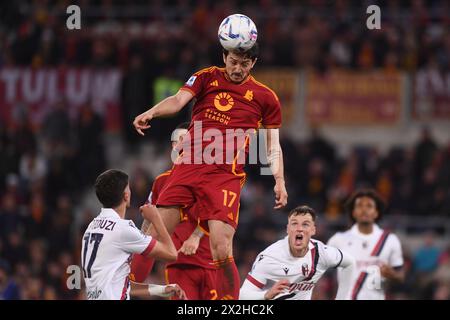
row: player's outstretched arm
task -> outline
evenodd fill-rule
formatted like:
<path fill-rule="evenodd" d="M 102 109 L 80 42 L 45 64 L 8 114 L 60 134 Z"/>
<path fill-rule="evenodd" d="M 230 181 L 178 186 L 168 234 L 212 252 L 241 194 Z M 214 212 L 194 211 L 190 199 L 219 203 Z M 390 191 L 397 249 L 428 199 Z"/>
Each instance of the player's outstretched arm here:
<path fill-rule="evenodd" d="M 150 205 L 142 205 L 140 209 L 145 219 L 152 223 L 155 229 L 158 236 L 159 236 L 159 240 L 149 254 L 149 257 L 152 257 L 170 261 L 175 261 L 177 258 L 177 253 L 176 249 L 168 232 L 159 214 L 158 210 L 154 206 Z"/>
<path fill-rule="evenodd" d="M 342 271 L 342 280 L 339 284 L 338 289 L 336 296 L 336 300 L 351 300 L 351 292 L 354 276 L 355 278 L 356 266 L 356 261 L 353 256 L 349 255 L 348 253 L 342 252 L 342 261 L 339 266 L 343 268 Z"/>
<path fill-rule="evenodd" d="M 196 252 L 199 246 L 200 241 L 204 234 L 202 230 L 198 227 L 197 227 L 186 241 L 184 241 L 181 247 L 178 251 L 186 255 L 192 255 L 196 254 Z"/>
<path fill-rule="evenodd" d="M 170 115 L 174 114 L 178 112 L 193 98 L 193 94 L 191 92 L 184 90 L 179 90 L 176 94 L 168 97 L 160 102 L 150 109 L 143 113 L 135 117 L 133 124 L 136 130 L 140 135 L 144 136 L 143 130 L 147 129 L 151 127 L 149 123 L 153 118 Z"/>
<path fill-rule="evenodd" d="M 287 202 L 288 196 L 285 185 L 283 155 L 281 147 L 279 140 L 279 129 L 267 129 L 267 158 L 273 175 L 275 180 L 274 193 L 275 191 L 275 204 L 274 209 L 280 209 L 286 206 Z"/>

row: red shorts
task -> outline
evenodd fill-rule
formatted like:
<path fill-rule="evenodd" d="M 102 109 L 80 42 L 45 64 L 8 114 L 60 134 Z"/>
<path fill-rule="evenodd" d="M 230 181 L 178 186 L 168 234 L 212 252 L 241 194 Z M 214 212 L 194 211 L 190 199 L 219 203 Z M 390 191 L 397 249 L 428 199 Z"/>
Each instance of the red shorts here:
<path fill-rule="evenodd" d="M 230 225 L 236 229 L 239 217 L 239 206 L 241 189 L 245 181 L 245 173 L 237 175 L 221 167 L 214 165 L 179 164 L 174 166 L 171 174 L 168 178 L 165 185 L 160 194 L 157 201 L 157 206 L 176 206 L 187 207 L 196 204 L 193 220 L 217 220 L 222 221 Z"/>
<path fill-rule="evenodd" d="M 177 265 L 175 266 L 170 266 L 166 268 L 166 284 L 177 284 L 186 292 L 187 299 L 192 300 L 216 300 L 218 297 L 216 286 L 216 276 L 217 270 L 204 268 L 192 265 Z M 172 300 L 178 300 L 177 298 L 173 297 Z"/>

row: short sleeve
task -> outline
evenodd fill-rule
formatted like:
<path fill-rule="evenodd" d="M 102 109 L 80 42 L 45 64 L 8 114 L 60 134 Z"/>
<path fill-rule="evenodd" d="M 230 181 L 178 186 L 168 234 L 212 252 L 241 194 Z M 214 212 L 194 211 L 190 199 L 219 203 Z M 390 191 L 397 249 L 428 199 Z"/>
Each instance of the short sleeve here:
<path fill-rule="evenodd" d="M 402 250 L 400 241 L 396 235 L 392 234 L 389 235 L 389 236 L 391 244 L 391 252 L 389 256 L 389 260 L 388 262 L 391 267 L 398 267 L 403 266 L 404 262 Z"/>
<path fill-rule="evenodd" d="M 262 123 L 263 127 L 268 128 L 277 128 L 281 127 L 281 105 L 279 100 L 275 93 L 269 92 L 267 95 L 266 102 L 262 111 Z"/>
<path fill-rule="evenodd" d="M 146 235 L 136 228 L 136 227 L 132 221 L 128 221 L 124 223 L 121 232 L 120 241 L 119 246 L 125 251 L 129 253 L 136 253 L 145 255 L 149 254 L 156 244 L 156 240 L 150 236 Z"/>
<path fill-rule="evenodd" d="M 190 92 L 192 93 L 194 97 L 198 96 L 202 91 L 204 88 L 204 84 L 206 80 L 205 80 L 210 73 L 206 71 L 210 70 L 209 69 L 205 69 L 197 72 L 192 75 L 184 84 L 181 88 L 181 90 L 185 90 Z"/>
<path fill-rule="evenodd" d="M 322 250 L 322 255 L 327 268 L 335 268 L 340 266 L 343 259 L 343 254 L 341 250 L 332 246 L 324 245 L 323 246 Z"/>
<path fill-rule="evenodd" d="M 253 265 L 251 270 L 247 276 L 247 280 L 249 280 L 252 284 L 261 289 L 266 285 L 268 280 L 271 280 L 272 276 L 271 277 L 271 272 L 276 264 L 271 258 L 264 255 L 265 254 L 261 254 L 257 256 L 257 257 Z"/>

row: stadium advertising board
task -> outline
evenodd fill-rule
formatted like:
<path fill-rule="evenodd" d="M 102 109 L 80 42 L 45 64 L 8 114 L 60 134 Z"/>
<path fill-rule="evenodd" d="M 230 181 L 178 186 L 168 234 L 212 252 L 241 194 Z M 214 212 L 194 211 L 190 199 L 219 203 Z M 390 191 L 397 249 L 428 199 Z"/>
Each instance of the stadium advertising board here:
<path fill-rule="evenodd" d="M 118 123 L 118 113 L 120 98 L 121 72 L 117 69 L 69 68 L 71 69 L 61 68 L 35 69 L 29 68 L 5 68 L 0 71 L 0 118 L 11 124 L 18 121 L 21 114 L 26 114 L 34 125 L 39 126 L 52 106 L 58 103 L 63 103 L 63 107 L 68 108 L 70 117 L 76 117 L 80 107 L 89 103 L 95 111 L 105 115 L 107 129 L 114 129 Z"/>
<path fill-rule="evenodd" d="M 305 109 L 307 121 L 311 124 L 356 125 L 394 125 L 399 122 L 403 103 L 402 98 L 402 82 L 400 73 L 386 74 L 381 72 L 361 73 L 332 71 L 322 74 L 310 72 L 307 75 Z"/>
<path fill-rule="evenodd" d="M 417 73 L 413 79 L 413 90 L 414 94 L 413 101 L 413 110 L 412 114 L 414 119 L 421 120 L 450 120 L 450 73 L 442 73 L 435 70 L 422 70 Z"/>

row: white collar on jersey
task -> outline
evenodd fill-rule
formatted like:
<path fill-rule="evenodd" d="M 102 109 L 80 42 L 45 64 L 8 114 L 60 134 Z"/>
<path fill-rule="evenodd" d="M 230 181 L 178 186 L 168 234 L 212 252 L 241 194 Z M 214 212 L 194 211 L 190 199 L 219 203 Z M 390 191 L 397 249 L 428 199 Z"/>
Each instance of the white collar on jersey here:
<path fill-rule="evenodd" d="M 373 230 L 371 234 L 365 234 L 360 232 L 358 228 L 356 223 L 350 228 L 351 232 L 359 236 L 364 237 L 370 237 L 374 235 L 377 235 L 382 232 L 382 230 L 378 225 L 374 223 L 373 228 Z"/>
<path fill-rule="evenodd" d="M 112 217 L 121 219 L 121 218 L 117 212 L 113 209 L 109 208 L 102 208 L 100 213 L 99 215 L 106 217 Z"/>

